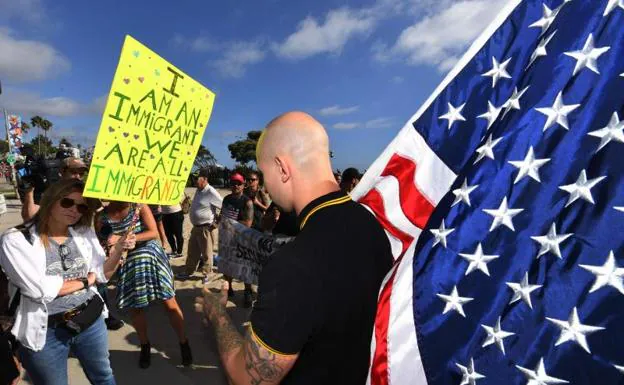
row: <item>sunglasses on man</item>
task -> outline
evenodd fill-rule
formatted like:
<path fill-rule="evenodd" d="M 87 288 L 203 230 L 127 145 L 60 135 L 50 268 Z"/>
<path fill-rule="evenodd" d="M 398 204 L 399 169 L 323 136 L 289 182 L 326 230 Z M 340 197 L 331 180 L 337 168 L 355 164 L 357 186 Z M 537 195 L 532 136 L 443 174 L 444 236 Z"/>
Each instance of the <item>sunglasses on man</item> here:
<path fill-rule="evenodd" d="M 87 213 L 89 209 L 88 205 L 87 205 L 83 203 L 78 203 L 72 199 L 70 198 L 62 198 L 60 202 L 60 206 L 65 209 L 69 209 L 74 206 L 76 206 L 77 210 L 80 214 L 85 214 Z"/>

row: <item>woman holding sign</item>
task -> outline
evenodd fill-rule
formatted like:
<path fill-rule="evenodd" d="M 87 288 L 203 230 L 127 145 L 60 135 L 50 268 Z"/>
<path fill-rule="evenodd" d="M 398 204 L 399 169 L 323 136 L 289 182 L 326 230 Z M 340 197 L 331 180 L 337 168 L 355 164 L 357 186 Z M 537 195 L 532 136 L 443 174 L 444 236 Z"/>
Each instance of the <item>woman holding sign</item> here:
<path fill-rule="evenodd" d="M 144 309 L 153 301 L 162 301 L 168 313 L 171 324 L 179 338 L 183 365 L 188 366 L 192 364 L 192 355 L 185 331 L 183 314 L 175 298 L 173 275 L 166 253 L 157 240 L 159 236 L 155 220 L 148 205 L 138 206 L 130 203 L 113 201 L 104 209 L 96 219 L 96 229 L 102 238 L 107 238 L 109 244 L 113 244 L 121 237 L 130 231 L 136 234 L 137 247 L 129 251 L 124 263 L 119 270 L 119 275 L 117 295 L 117 302 L 119 309 L 130 308 L 132 323 L 136 330 L 141 344 L 141 350 L 139 364 L 140 368 L 148 368 L 151 363 L 150 351 L 151 347 L 147 333 L 147 321 Z M 101 234 L 104 228 L 113 230 L 111 236 Z"/>

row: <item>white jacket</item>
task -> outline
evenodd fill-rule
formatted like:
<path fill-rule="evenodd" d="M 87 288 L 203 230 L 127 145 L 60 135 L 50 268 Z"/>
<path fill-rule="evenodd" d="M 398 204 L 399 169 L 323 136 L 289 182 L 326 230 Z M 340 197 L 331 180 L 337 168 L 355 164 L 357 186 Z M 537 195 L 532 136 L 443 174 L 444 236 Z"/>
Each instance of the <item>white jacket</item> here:
<path fill-rule="evenodd" d="M 12 297 L 18 287 L 21 291 L 21 300 L 17 310 L 15 323 L 12 329 L 12 333 L 23 346 L 35 351 L 40 351 L 45 346 L 48 321 L 47 304 L 56 298 L 64 282 L 62 277 L 46 275 L 47 266 L 45 249 L 33 225 L 30 229 L 33 241 L 32 246 L 19 230 L 11 229 L 5 232 L 0 239 L 0 265 L 9 279 L 9 289 Z M 106 257 L 104 251 L 99 243 L 93 227 L 77 230 L 70 227 L 69 230 L 81 254 L 89 267 L 89 272 L 95 273 L 97 282 L 104 283 L 108 280 L 104 277 L 103 265 Z M 104 307 L 104 317 L 107 317 L 108 310 Z M 89 288 L 97 294 L 96 286 Z"/>

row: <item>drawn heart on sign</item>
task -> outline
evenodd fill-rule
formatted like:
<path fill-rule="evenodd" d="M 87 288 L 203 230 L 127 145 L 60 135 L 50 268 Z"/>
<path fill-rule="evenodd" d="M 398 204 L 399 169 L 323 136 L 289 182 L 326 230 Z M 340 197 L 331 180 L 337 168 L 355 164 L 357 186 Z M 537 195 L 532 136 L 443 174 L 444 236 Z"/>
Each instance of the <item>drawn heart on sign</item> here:
<path fill-rule="evenodd" d="M 195 89 L 193 88 L 191 88 L 191 92 L 194 92 Z"/>
<path fill-rule="evenodd" d="M 138 79 L 142 84 L 144 81 L 144 77 L 138 77 Z"/>
<path fill-rule="evenodd" d="M 125 84 L 129 84 L 130 83 L 130 79 L 128 78 L 124 78 L 123 81 Z"/>
<path fill-rule="evenodd" d="M 150 154 L 150 159 L 155 159 L 155 156 L 152 154 Z"/>
<path fill-rule="evenodd" d="M 124 131 L 123 136 L 127 138 L 129 135 L 129 133 L 125 132 Z"/>
<path fill-rule="evenodd" d="M 109 126 L 108 129 L 108 131 L 112 133 L 113 132 L 115 132 L 115 129 Z"/>
<path fill-rule="evenodd" d="M 188 171 L 187 167 L 184 167 L 184 170 L 185 172 Z"/>
<path fill-rule="evenodd" d="M 155 76 L 160 76 L 160 71 L 157 69 L 155 70 L 154 71 Z"/>
<path fill-rule="evenodd" d="M 133 56 L 136 58 L 138 58 L 140 54 L 138 50 L 134 50 L 136 51 L 133 51 Z"/>
<path fill-rule="evenodd" d="M 191 152 L 187 152 L 187 155 L 190 156 L 191 154 Z"/>
<path fill-rule="evenodd" d="M 139 139 L 140 136 L 137 134 L 133 135 L 133 136 L 135 140 Z"/>

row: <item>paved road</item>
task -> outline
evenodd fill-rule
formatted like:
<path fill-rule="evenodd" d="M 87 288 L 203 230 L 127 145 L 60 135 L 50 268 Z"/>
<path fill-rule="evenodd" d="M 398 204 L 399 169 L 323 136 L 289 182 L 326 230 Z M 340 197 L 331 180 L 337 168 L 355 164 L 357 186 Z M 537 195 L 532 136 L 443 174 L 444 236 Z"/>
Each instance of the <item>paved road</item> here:
<path fill-rule="evenodd" d="M 187 329 L 195 361 L 193 368 L 185 368 L 180 365 L 181 360 L 177 338 L 169 323 L 164 311 L 159 304 L 154 304 L 148 309 L 149 333 L 152 346 L 152 366 L 146 370 L 138 369 L 139 342 L 135 331 L 128 323 L 118 331 L 109 332 L 109 346 L 112 367 L 118 384 L 165 384 L 188 385 L 194 384 L 221 385 L 227 384 L 221 368 L 213 335 L 211 331 L 202 325 L 201 318 L 194 310 L 194 298 L 200 293 L 202 286 L 201 278 L 197 276 L 185 282 L 176 281 L 177 298 L 185 315 Z M 228 304 L 230 314 L 242 332 L 250 310 L 242 308 L 242 296 L 243 284 L 234 282 L 234 288 L 237 292 L 234 301 Z M 8 201 L 8 212 L 0 217 L 0 232 L 21 223 L 19 200 Z M 70 357 L 68 365 L 70 385 L 85 385 L 89 384 L 77 360 Z M 184 263 L 185 258 L 172 259 L 172 266 L 175 274 Z M 192 226 L 187 217 L 185 221 L 185 235 L 187 240 Z M 120 314 L 116 309 L 112 309 L 113 313 L 128 322 L 129 314 Z M 113 286 L 109 288 L 109 298 L 115 298 Z M 209 286 L 219 288 L 219 280 Z M 187 189 L 187 194 L 192 195 L 195 189 Z M 6 186 L 0 185 L 0 191 Z"/>

